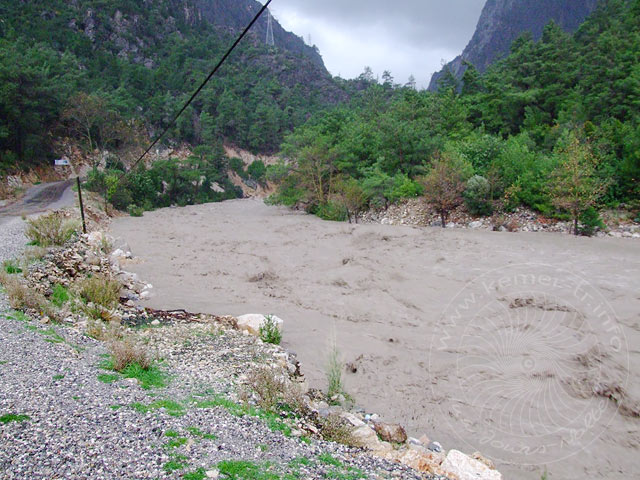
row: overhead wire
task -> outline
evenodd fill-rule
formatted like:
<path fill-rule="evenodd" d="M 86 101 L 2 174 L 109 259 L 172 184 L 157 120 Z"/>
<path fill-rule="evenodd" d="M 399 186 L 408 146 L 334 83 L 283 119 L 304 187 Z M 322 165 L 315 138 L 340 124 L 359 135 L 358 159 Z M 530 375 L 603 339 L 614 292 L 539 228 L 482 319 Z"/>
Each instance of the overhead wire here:
<path fill-rule="evenodd" d="M 242 40 L 272 2 L 274 0 L 268 0 L 232 45 L 210 73 L 175 116 L 159 136 L 158 135 L 145 151 L 131 166 L 128 171 L 124 173 L 119 177 L 118 182 L 122 181 L 145 157 L 148 154 L 176 123 L 178 119 L 195 99 L 228 58 Z"/>

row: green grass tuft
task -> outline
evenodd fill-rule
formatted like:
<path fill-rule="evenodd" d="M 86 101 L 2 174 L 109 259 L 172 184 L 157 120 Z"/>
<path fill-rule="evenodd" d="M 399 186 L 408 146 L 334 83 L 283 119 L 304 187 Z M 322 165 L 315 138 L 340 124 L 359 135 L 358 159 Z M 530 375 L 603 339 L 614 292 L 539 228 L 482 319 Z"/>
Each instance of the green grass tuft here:
<path fill-rule="evenodd" d="M 99 374 L 97 378 L 100 382 L 108 384 L 111 384 L 117 381 L 121 378 L 120 375 L 116 374 Z"/>
<path fill-rule="evenodd" d="M 30 418 L 28 415 L 20 414 L 6 414 L 1 416 L 0 417 L 0 423 L 7 424 L 7 423 L 16 422 L 22 422 L 30 420 Z"/>
<path fill-rule="evenodd" d="M 130 407 L 140 413 L 147 413 L 151 411 L 160 409 L 164 409 L 168 415 L 172 416 L 177 417 L 181 416 L 185 414 L 185 408 L 181 404 L 177 402 L 172 400 L 165 399 L 163 400 L 158 400 L 148 405 L 143 404 L 138 402 L 130 404 Z"/>
<path fill-rule="evenodd" d="M 187 467 L 189 465 L 175 460 L 170 460 L 163 466 L 163 470 L 168 473 L 172 473 Z"/>
<path fill-rule="evenodd" d="M 213 440 L 217 439 L 216 435 L 208 433 L 203 432 L 203 431 L 196 427 L 189 427 L 186 429 L 192 436 L 206 439 Z"/>
<path fill-rule="evenodd" d="M 323 453 L 319 455 L 318 456 L 318 460 L 323 463 L 334 466 L 340 467 L 343 465 L 341 461 L 332 456 L 331 454 L 327 453 Z"/>
<path fill-rule="evenodd" d="M 230 480 L 279 480 L 279 475 L 267 471 L 272 467 L 269 463 L 260 465 L 249 461 L 238 461 L 228 460 L 220 462 L 217 466 L 221 474 L 225 475 Z"/>
<path fill-rule="evenodd" d="M 182 476 L 183 480 L 203 480 L 207 478 L 205 469 L 204 468 L 200 468 L 192 472 L 186 473 Z"/>
<path fill-rule="evenodd" d="M 50 298 L 51 302 L 57 307 L 60 308 L 69 301 L 70 297 L 69 290 L 58 284 L 53 288 L 53 292 Z"/>

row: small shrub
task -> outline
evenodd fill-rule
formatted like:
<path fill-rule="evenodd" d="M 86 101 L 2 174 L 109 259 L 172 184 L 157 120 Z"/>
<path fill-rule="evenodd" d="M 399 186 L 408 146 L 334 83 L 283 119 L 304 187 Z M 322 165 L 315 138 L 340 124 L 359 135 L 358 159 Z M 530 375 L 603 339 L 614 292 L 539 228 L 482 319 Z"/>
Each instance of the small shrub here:
<path fill-rule="evenodd" d="M 130 216 L 135 217 L 142 217 L 144 213 L 144 208 L 132 204 L 128 206 L 127 210 Z"/>
<path fill-rule="evenodd" d="M 59 212 L 53 212 L 53 213 L 42 215 L 36 218 L 27 221 L 27 227 L 25 234 L 31 241 L 34 245 L 42 247 L 59 246 L 63 245 L 75 235 L 79 229 L 79 222 L 67 219 Z"/>
<path fill-rule="evenodd" d="M 107 309 L 115 308 L 119 302 L 121 284 L 117 281 L 101 275 L 96 275 L 85 279 L 80 282 L 78 286 L 78 293 L 83 300 L 87 303 L 93 303 Z"/>
<path fill-rule="evenodd" d="M 252 162 L 247 169 L 247 173 L 255 180 L 259 182 L 263 181 L 265 177 L 266 173 L 266 167 L 264 163 L 260 160 L 255 160 L 257 161 Z"/>
<path fill-rule="evenodd" d="M 18 264 L 18 263 L 13 260 L 7 260 L 3 262 L 3 268 L 6 273 L 11 275 L 16 274 L 22 273 L 23 271 Z"/>
<path fill-rule="evenodd" d="M 282 334 L 278 325 L 272 315 L 265 315 L 265 322 L 260 326 L 259 333 L 260 337 L 263 342 L 278 345 L 281 343 L 282 338 Z"/>
<path fill-rule="evenodd" d="M 237 174 L 243 179 L 248 179 L 248 174 L 243 167 L 245 167 L 244 163 L 241 158 L 234 157 L 229 160 L 229 168 Z"/>
<path fill-rule="evenodd" d="M 258 405 L 263 409 L 270 411 L 276 411 L 278 408 L 293 411 L 301 411 L 303 403 L 301 393 L 297 387 L 285 377 L 275 375 L 275 372 L 265 367 L 251 372 L 248 377 L 249 385 L 252 390 L 258 397 Z"/>
<path fill-rule="evenodd" d="M 26 264 L 31 264 L 38 261 L 42 260 L 47 253 L 47 249 L 43 247 L 34 246 L 30 246 L 25 249 L 23 256 Z"/>
<path fill-rule="evenodd" d="M 335 221 L 342 222 L 347 220 L 348 216 L 346 209 L 343 205 L 331 202 L 319 205 L 312 211 L 315 215 L 324 220 L 331 221 Z"/>
<path fill-rule="evenodd" d="M 10 306 L 14 309 L 19 310 L 34 310 L 45 316 L 49 316 L 52 320 L 56 320 L 56 315 L 50 304 L 44 296 L 35 290 L 21 283 L 17 278 L 9 276 L 5 274 L 4 277 L 0 277 L 0 282 L 4 285 Z"/>
<path fill-rule="evenodd" d="M 490 197 L 491 189 L 489 182 L 486 178 L 476 175 L 467 181 L 465 192 L 463 193 L 467 210 L 473 215 L 487 216 L 492 214 L 493 208 Z"/>
<path fill-rule="evenodd" d="M 330 402 L 336 402 L 337 397 L 344 394 L 344 388 L 342 378 L 342 374 L 343 366 L 336 346 L 334 345 L 330 353 L 326 373 L 328 386 L 327 395 Z"/>
<path fill-rule="evenodd" d="M 53 292 L 51 296 L 51 301 L 56 307 L 61 308 L 64 304 L 68 302 L 70 298 L 69 292 L 66 288 L 58 284 L 53 288 Z"/>
<path fill-rule="evenodd" d="M 166 386 L 168 382 L 168 378 L 166 374 L 155 365 L 155 359 L 149 354 L 145 348 L 135 343 L 128 339 L 112 341 L 109 346 L 111 355 L 109 360 L 103 365 L 104 367 L 122 374 L 124 378 L 134 378 L 139 381 L 143 389 L 149 389 L 153 387 L 161 388 Z"/>
<path fill-rule="evenodd" d="M 109 346 L 111 357 L 111 361 L 110 368 L 116 372 L 123 373 L 129 366 L 136 365 L 144 370 L 149 369 L 153 363 L 153 359 L 149 354 L 146 349 L 130 340 L 126 339 L 119 341 L 112 341 Z"/>
<path fill-rule="evenodd" d="M 579 221 L 580 225 L 579 230 L 580 235 L 587 236 L 593 236 L 597 230 L 606 228 L 606 226 L 602 220 L 598 212 L 594 207 L 590 207 L 579 217 Z"/>
<path fill-rule="evenodd" d="M 334 414 L 320 420 L 319 425 L 320 434 L 324 440 L 339 443 L 344 445 L 357 447 L 360 446 L 353 434 L 353 428 L 345 423 L 339 416 Z"/>

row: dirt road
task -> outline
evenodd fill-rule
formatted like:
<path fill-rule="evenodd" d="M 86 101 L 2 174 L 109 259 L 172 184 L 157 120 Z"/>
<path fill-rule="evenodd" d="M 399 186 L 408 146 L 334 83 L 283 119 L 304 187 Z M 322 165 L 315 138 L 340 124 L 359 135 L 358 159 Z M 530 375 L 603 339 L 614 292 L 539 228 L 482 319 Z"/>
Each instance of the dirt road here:
<path fill-rule="evenodd" d="M 112 222 L 113 233 L 126 239 L 142 263 L 127 266 L 155 286 L 150 306 L 223 314 L 274 313 L 285 320 L 284 345 L 299 354 L 311 385 L 323 387 L 329 346 L 334 339 L 349 369 L 345 373 L 347 390 L 368 410 L 408 426 L 412 436 L 425 434 L 446 446 L 471 453 L 477 450 L 494 459 L 506 478 L 539 480 L 546 469 L 551 479 L 640 479 L 640 419 L 640 247 L 638 240 L 577 238 L 559 234 L 498 232 L 333 223 L 250 200 L 146 212 L 143 218 L 121 218 Z"/>
<path fill-rule="evenodd" d="M 0 208 L 0 224 L 2 224 L 3 220 L 12 217 L 16 217 L 38 213 L 51 209 L 55 209 L 73 205 L 75 200 L 71 187 L 74 181 L 72 180 L 48 183 L 33 186 L 28 190 L 24 196 L 15 202 L 6 206 Z"/>

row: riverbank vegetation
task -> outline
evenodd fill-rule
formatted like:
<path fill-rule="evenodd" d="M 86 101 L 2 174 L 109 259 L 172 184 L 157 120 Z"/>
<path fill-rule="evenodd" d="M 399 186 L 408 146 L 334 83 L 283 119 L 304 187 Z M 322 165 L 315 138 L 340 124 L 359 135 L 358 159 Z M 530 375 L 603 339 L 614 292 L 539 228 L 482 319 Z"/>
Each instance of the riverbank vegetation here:
<path fill-rule="evenodd" d="M 397 87 L 389 76 L 383 85 L 373 85 L 349 104 L 317 115 L 285 139 L 282 150 L 289 169 L 272 201 L 302 207 L 327 219 L 343 220 L 365 208 L 382 207 L 401 198 L 426 195 L 445 222 L 448 211 L 464 201 L 471 213 L 488 215 L 497 209 L 511 210 L 524 205 L 544 214 L 597 223 L 594 207 L 626 207 L 637 212 L 640 206 L 640 9 L 640 1 L 613 0 L 600 7 L 573 36 L 551 23 L 537 43 L 527 33 L 514 42 L 510 55 L 481 75 L 469 64 L 461 83 L 450 73 L 441 80 L 439 92 L 417 91 L 410 86 Z"/>

